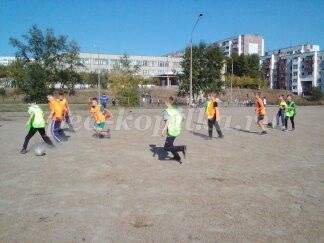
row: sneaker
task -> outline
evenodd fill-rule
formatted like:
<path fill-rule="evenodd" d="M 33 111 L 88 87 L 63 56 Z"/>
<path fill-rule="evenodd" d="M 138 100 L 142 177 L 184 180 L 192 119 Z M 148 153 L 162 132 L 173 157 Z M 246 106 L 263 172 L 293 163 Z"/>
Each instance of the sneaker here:
<path fill-rule="evenodd" d="M 20 152 L 22 154 L 26 154 L 27 152 L 27 150 L 23 148 Z"/>
<path fill-rule="evenodd" d="M 294 131 L 296 129 L 294 128 L 293 127 L 291 131 Z"/>
<path fill-rule="evenodd" d="M 263 131 L 259 134 L 262 135 L 268 134 L 267 133 L 267 131 Z"/>
<path fill-rule="evenodd" d="M 223 139 L 224 137 L 224 135 L 220 135 L 219 138 Z"/>
<path fill-rule="evenodd" d="M 174 157 L 170 159 L 174 160 L 178 161 L 176 162 L 183 163 L 181 161 L 181 157 Z"/>
<path fill-rule="evenodd" d="M 289 131 L 287 130 L 289 129 L 286 128 L 282 129 L 282 131 Z"/>

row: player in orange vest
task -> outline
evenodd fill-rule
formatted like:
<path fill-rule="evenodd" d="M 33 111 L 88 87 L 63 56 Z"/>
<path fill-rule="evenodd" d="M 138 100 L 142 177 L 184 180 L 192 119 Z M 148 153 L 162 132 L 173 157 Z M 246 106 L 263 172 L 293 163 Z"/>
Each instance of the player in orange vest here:
<path fill-rule="evenodd" d="M 208 99 L 206 109 L 206 114 L 208 122 L 208 128 L 209 138 L 212 139 L 213 126 L 215 126 L 217 132 L 220 138 L 222 138 L 224 137 L 221 130 L 218 122 L 219 118 L 219 107 L 218 103 L 216 99 L 215 93 L 212 92 L 208 94 Z"/>
<path fill-rule="evenodd" d="M 261 98 L 260 99 L 261 93 L 259 92 L 254 92 L 255 100 L 255 109 L 257 116 L 257 124 L 261 129 L 262 130 L 261 135 L 267 134 L 267 133 L 263 125 L 264 116 L 266 115 L 266 111 L 265 107 Z"/>
<path fill-rule="evenodd" d="M 64 132 L 61 128 L 61 124 L 64 118 L 66 110 L 65 106 L 64 106 L 51 95 L 48 95 L 47 97 L 49 104 L 49 105 L 51 112 L 49 116 L 48 115 L 47 123 L 51 121 L 51 132 L 54 138 L 57 142 L 67 141 L 67 137 Z"/>
<path fill-rule="evenodd" d="M 110 130 L 108 129 L 105 130 L 106 121 L 105 123 L 106 118 L 108 119 L 112 119 L 112 114 L 106 109 L 103 110 L 103 112 L 101 112 L 99 103 L 97 98 L 93 98 L 91 101 L 91 105 L 90 112 L 92 116 L 95 120 L 94 128 L 93 128 L 99 138 L 105 138 L 103 137 L 110 138 Z"/>
<path fill-rule="evenodd" d="M 64 91 L 60 91 L 59 94 L 58 100 L 66 109 L 66 111 L 64 119 L 67 124 L 68 125 L 71 132 L 75 132 L 74 128 L 73 127 L 72 123 L 70 119 L 71 111 L 70 113 L 70 108 L 67 100 L 64 96 Z"/>

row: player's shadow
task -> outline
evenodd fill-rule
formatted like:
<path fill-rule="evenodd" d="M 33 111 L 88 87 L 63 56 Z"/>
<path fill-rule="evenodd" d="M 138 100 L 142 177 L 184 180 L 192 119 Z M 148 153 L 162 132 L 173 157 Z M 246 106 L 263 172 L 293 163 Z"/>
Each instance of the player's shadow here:
<path fill-rule="evenodd" d="M 157 156 L 158 158 L 158 160 L 168 160 L 172 159 L 168 156 L 168 152 L 163 149 L 165 148 L 161 147 L 158 147 L 154 144 L 151 144 L 149 145 L 150 149 L 151 153 L 152 151 L 152 156 L 155 157 Z"/>
<path fill-rule="evenodd" d="M 206 140 L 209 140 L 210 138 L 208 135 L 200 133 L 193 131 L 191 131 L 192 134 L 196 136 L 200 137 Z M 218 137 L 214 137 L 212 138 L 216 138 Z"/>
<path fill-rule="evenodd" d="M 254 131 L 247 130 L 239 128 L 233 127 L 228 127 L 235 131 L 247 133 L 259 135 L 259 133 Z"/>
<path fill-rule="evenodd" d="M 207 126 L 207 124 L 206 123 L 196 122 L 192 122 L 197 125 L 202 125 Z"/>

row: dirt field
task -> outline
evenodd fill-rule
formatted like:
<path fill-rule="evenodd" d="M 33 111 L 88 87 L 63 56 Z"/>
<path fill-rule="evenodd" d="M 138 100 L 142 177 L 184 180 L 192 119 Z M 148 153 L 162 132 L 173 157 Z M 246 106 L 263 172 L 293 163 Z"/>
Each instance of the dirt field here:
<path fill-rule="evenodd" d="M 253 108 L 223 108 L 221 124 L 224 130 L 224 139 L 207 140 L 205 122 L 198 118 L 199 111 L 188 115 L 184 125 L 193 129 L 185 129 L 181 137 L 176 139 L 176 144 L 186 144 L 188 148 L 187 155 L 182 164 L 169 160 L 158 160 L 164 156 L 162 147 L 165 139 L 155 135 L 157 129 L 153 120 L 161 114 L 159 110 L 127 110 L 123 118 L 115 114 L 111 140 L 92 138 L 92 131 L 86 129 L 88 122 L 85 112 L 73 112 L 83 121 L 75 123 L 79 128 L 77 134 L 71 134 L 70 141 L 57 145 L 56 149 L 46 149 L 47 155 L 37 158 L 32 149 L 42 141 L 37 134 L 31 141 L 27 155 L 19 154 L 25 133 L 26 113 L 0 113 L 0 183 L 0 242 L 324 242 L 324 128 L 324 107 L 299 107 L 296 119 L 296 130 L 285 132 L 270 128 L 267 135 L 259 136 L 254 122 L 249 126 L 250 119 L 254 114 Z M 275 115 L 272 107 L 267 111 L 271 118 Z M 151 124 L 145 126 L 144 122 L 153 117 Z"/>

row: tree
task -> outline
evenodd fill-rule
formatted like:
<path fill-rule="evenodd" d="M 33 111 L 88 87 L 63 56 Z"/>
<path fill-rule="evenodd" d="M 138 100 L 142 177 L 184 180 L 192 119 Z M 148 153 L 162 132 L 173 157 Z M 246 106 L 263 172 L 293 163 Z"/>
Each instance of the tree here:
<path fill-rule="evenodd" d="M 225 58 L 223 53 L 218 46 L 209 46 L 202 42 L 198 45 L 195 45 L 192 47 L 193 51 L 192 67 L 192 72 L 193 94 L 198 95 L 201 91 L 205 92 L 211 90 L 215 91 L 219 91 L 221 87 L 222 83 L 221 79 L 222 75 L 222 70 L 224 66 L 224 62 Z M 183 60 L 181 64 L 184 73 L 178 74 L 178 78 L 180 82 L 179 91 L 179 95 L 185 95 L 189 94 L 190 86 L 190 47 L 186 48 Z"/>
<path fill-rule="evenodd" d="M 261 72 L 259 61 L 261 61 L 260 60 L 257 54 L 245 55 L 244 54 L 238 55 L 234 52 L 231 56 L 231 58 L 227 58 L 226 64 L 227 66 L 227 73 L 230 74 L 232 73 L 232 61 L 233 63 L 233 74 L 240 77 L 247 76 L 254 78 L 260 78 Z"/>
<path fill-rule="evenodd" d="M 267 83 L 266 82 L 262 80 L 257 78 L 253 78 L 248 76 L 244 76 L 240 77 L 235 75 L 233 75 L 233 77 L 229 74 L 227 74 L 225 80 L 226 86 L 230 86 L 232 80 L 232 83 L 233 87 L 246 88 L 253 88 L 251 89 L 263 88 L 267 87 Z"/>
<path fill-rule="evenodd" d="M 0 94 L 2 97 L 4 103 L 4 98 L 6 94 L 6 92 L 5 88 L 1 87 L 0 90 Z"/>
<path fill-rule="evenodd" d="M 10 41 L 13 47 L 17 48 L 16 56 L 17 61 L 12 64 L 11 71 L 12 76 L 15 80 L 18 88 L 24 92 L 26 101 L 31 101 L 35 100 L 40 101 L 45 101 L 46 95 L 55 84 L 62 82 L 69 87 L 73 87 L 76 80 L 76 71 L 79 48 L 76 42 L 69 42 L 67 36 L 60 35 L 55 36 L 53 29 L 47 29 L 44 32 L 37 27 L 37 25 L 33 25 L 23 37 L 23 41 L 14 38 L 10 38 Z"/>
<path fill-rule="evenodd" d="M 322 99 L 323 95 L 323 93 L 321 89 L 321 87 L 316 87 L 312 86 L 312 88 L 310 90 L 310 100 L 314 101 L 318 101 L 318 100 Z"/>

